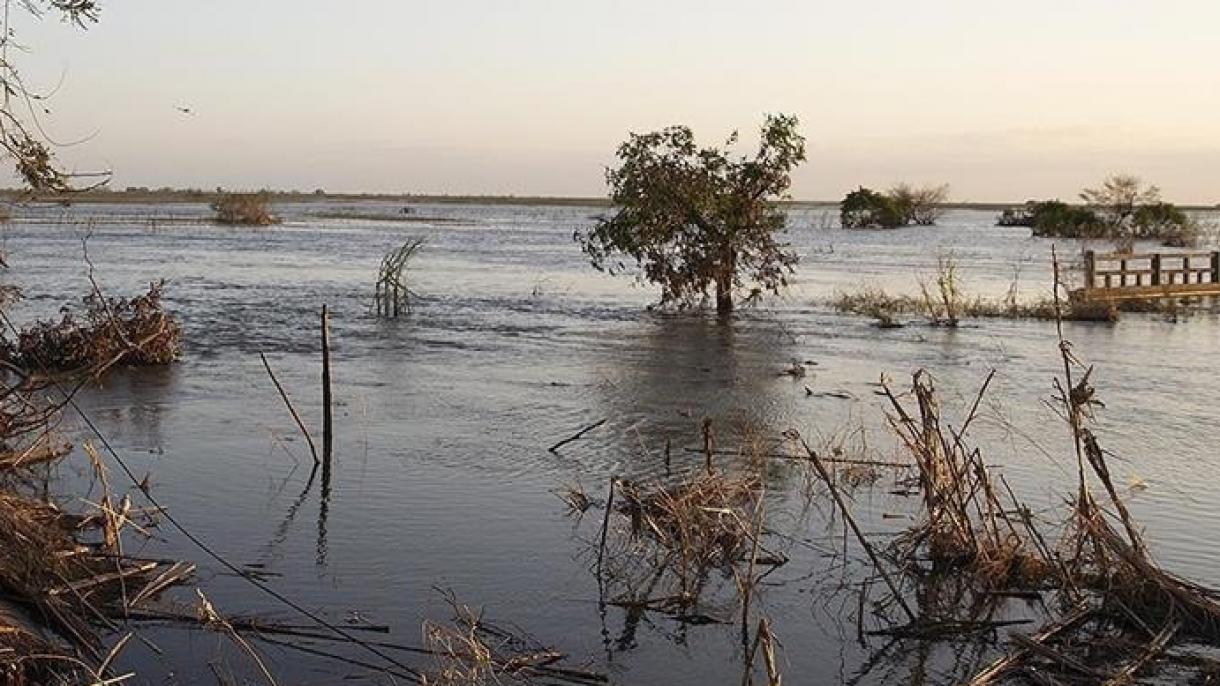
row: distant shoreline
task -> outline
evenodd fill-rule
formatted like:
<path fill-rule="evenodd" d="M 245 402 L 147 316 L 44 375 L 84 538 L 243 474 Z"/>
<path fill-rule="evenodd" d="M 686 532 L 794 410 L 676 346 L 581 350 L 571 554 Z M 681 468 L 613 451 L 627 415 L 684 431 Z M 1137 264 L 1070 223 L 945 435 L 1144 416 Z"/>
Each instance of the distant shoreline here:
<path fill-rule="evenodd" d="M 284 192 L 271 191 L 269 195 L 272 203 L 283 202 L 301 203 L 340 202 L 398 202 L 406 204 L 443 204 L 466 205 L 608 207 L 612 204 L 606 197 L 513 196 L 509 195 L 441 195 L 419 194 Z M 209 204 L 220 197 L 221 193 L 188 190 L 88 191 L 66 194 L 40 194 L 11 189 L 0 189 L 0 199 L 8 203 L 51 204 Z M 940 205 L 946 209 L 1001 210 L 1022 206 L 1026 201 L 1007 202 L 951 202 Z M 837 207 L 840 201 L 824 200 L 788 200 L 780 204 L 792 207 Z M 1189 211 L 1220 210 L 1220 205 L 1178 205 L 1181 209 Z"/>

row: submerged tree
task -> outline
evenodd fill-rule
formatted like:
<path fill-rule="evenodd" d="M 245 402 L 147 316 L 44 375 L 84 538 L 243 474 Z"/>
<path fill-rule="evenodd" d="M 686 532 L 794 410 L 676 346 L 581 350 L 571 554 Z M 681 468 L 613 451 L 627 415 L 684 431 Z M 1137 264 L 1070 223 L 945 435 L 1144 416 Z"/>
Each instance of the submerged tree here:
<path fill-rule="evenodd" d="M 619 167 L 607 171 L 610 196 L 617 209 L 614 215 L 600 219 L 592 231 L 575 236 L 595 268 L 617 275 L 628 267 L 619 257 L 631 258 L 642 271 L 638 278 L 661 285 L 663 304 L 686 307 L 700 303 L 714 289 L 717 311 L 724 314 L 733 310 L 735 292 L 746 291 L 750 298 L 783 288 L 799 257 L 776 238 L 786 225 L 785 214 L 775 201 L 787 198 L 791 171 L 805 159 L 805 139 L 797 132 L 798 120 L 795 116 L 771 115 L 763 122 L 759 150 L 752 156 L 734 156 L 728 151 L 738 140 L 734 132 L 722 147 L 699 148 L 689 127 L 673 126 L 654 133 L 634 134 L 618 148 Z"/>
<path fill-rule="evenodd" d="M 843 228 L 896 228 L 910 225 L 933 226 L 942 215 L 949 193 L 949 185 L 915 187 L 907 183 L 899 183 L 883 193 L 862 186 L 846 195 L 840 206 L 840 218 Z"/>
<path fill-rule="evenodd" d="M 897 184 L 890 189 L 887 194 L 895 203 L 905 222 L 921 226 L 934 226 L 944 212 L 944 203 L 948 201 L 950 188 L 947 184 L 916 187 L 906 182 Z"/>
<path fill-rule="evenodd" d="M 9 9 L 14 0 L 4 0 L 3 5 L 5 34 L 0 37 L 0 102 L 0 147 L 5 155 L 12 159 L 17 173 L 32 190 L 61 192 L 73 189 L 73 177 L 85 176 L 106 181 L 110 174 L 74 174 L 65 171 L 58 166 L 40 125 L 34 118 L 41 106 L 36 107 L 34 103 L 45 100 L 45 96 L 29 88 L 22 79 L 9 56 L 9 45 L 15 47 L 14 36 L 8 25 Z M 58 13 L 65 22 L 84 28 L 97 21 L 98 9 L 96 0 L 19 0 L 17 4 L 35 16 L 51 13 Z M 22 112 L 30 112 L 28 118 Z"/>
<path fill-rule="evenodd" d="M 1088 206 L 1096 211 L 1104 222 L 1116 229 L 1126 228 L 1128 224 L 1141 206 L 1160 204 L 1160 189 L 1154 185 L 1145 186 L 1138 176 L 1126 174 L 1115 174 L 1104 179 L 1101 186 L 1094 188 L 1086 188 L 1080 193 L 1080 197 Z"/>

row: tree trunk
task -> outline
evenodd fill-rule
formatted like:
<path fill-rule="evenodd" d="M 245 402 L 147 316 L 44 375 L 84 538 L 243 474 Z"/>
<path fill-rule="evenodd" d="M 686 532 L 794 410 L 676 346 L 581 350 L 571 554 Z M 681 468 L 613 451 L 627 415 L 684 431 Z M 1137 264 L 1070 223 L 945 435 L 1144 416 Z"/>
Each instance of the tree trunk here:
<path fill-rule="evenodd" d="M 736 251 L 729 247 L 726 251 L 716 279 L 716 308 L 719 315 L 727 314 L 732 312 L 734 307 L 733 298 L 733 285 L 736 263 Z"/>

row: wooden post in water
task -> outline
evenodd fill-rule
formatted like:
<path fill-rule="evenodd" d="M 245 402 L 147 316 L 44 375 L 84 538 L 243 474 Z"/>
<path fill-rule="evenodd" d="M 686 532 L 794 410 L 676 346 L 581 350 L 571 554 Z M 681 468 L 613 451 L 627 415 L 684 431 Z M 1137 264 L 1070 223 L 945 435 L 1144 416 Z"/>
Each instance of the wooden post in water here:
<path fill-rule="evenodd" d="M 1220 251 L 1213 251 L 1211 254 L 1211 282 L 1214 284 L 1220 283 Z"/>
<path fill-rule="evenodd" d="M 323 462 L 325 467 L 329 468 L 332 456 L 333 438 L 333 427 L 329 330 L 329 315 L 327 305 L 323 304 L 321 317 L 322 373 L 323 432 Z"/>
<path fill-rule="evenodd" d="M 1158 253 L 1154 253 L 1151 258 L 1151 264 L 1150 268 L 1151 272 L 1151 285 L 1156 286 L 1161 285 L 1161 255 Z"/>
<path fill-rule="evenodd" d="M 1085 282 L 1085 289 L 1091 289 L 1095 287 L 1095 270 L 1096 264 L 1095 255 L 1095 251 L 1091 250 L 1087 250 L 1084 254 Z"/>

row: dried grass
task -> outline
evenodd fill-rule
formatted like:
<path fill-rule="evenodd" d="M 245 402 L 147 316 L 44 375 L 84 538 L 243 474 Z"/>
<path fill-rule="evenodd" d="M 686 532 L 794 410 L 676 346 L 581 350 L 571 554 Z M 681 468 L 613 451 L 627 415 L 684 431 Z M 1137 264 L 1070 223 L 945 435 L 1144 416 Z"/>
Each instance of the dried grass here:
<path fill-rule="evenodd" d="M 281 219 L 271 212 L 270 197 L 267 193 L 226 193 L 211 203 L 211 208 L 215 214 L 215 221 L 224 225 L 268 226 L 280 223 Z"/>
<path fill-rule="evenodd" d="M 483 612 L 459 602 L 451 591 L 442 591 L 453 612 L 452 622 L 446 623 L 425 621 L 423 628 L 425 645 L 434 657 L 435 667 L 420 678 L 425 686 L 477 686 L 486 684 L 533 683 L 537 680 L 549 683 L 597 684 L 606 682 L 605 677 L 599 674 L 555 666 L 564 656 L 521 633 L 496 626 L 486 620 Z"/>

